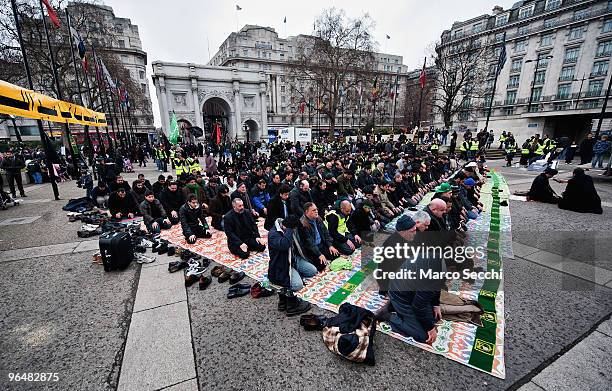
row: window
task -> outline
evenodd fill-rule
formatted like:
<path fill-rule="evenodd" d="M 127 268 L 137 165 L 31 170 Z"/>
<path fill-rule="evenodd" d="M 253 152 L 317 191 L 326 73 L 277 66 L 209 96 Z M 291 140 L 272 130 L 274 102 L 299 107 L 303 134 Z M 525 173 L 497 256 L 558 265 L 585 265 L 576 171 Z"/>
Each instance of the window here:
<path fill-rule="evenodd" d="M 560 99 L 568 99 L 570 95 L 571 88 L 571 84 L 563 84 L 558 86 L 557 98 Z"/>
<path fill-rule="evenodd" d="M 513 72 L 519 72 L 521 71 L 522 63 L 522 59 L 513 59 L 511 63 L 511 67 L 510 71 Z"/>
<path fill-rule="evenodd" d="M 503 14 L 501 14 L 496 16 L 495 26 L 497 27 L 500 26 L 505 25 L 508 21 L 509 14 L 507 13 Z"/>
<path fill-rule="evenodd" d="M 549 18 L 551 19 L 546 19 L 544 22 L 544 28 L 549 28 L 554 27 L 557 23 L 557 19 L 555 18 Z"/>
<path fill-rule="evenodd" d="M 504 39 L 504 33 L 499 33 L 495 34 L 495 42 L 502 42 Z"/>
<path fill-rule="evenodd" d="M 535 5 L 533 4 L 528 6 L 520 8 L 518 18 L 520 19 L 524 19 L 529 17 L 532 16 Z"/>
<path fill-rule="evenodd" d="M 596 53 L 596 57 L 599 57 L 610 56 L 610 55 L 612 51 L 612 41 L 607 41 L 603 42 L 599 42 Z"/>
<path fill-rule="evenodd" d="M 580 27 L 576 27 L 570 28 L 569 33 L 569 40 L 573 40 L 582 38 L 583 36 L 584 31 L 582 26 L 578 26 Z"/>
<path fill-rule="evenodd" d="M 517 92 L 518 91 L 515 90 L 511 91 L 507 91 L 506 100 L 505 104 L 513 104 L 516 102 Z"/>
<path fill-rule="evenodd" d="M 285 87 L 283 84 L 280 89 L 281 93 L 285 93 L 286 91 Z"/>
<path fill-rule="evenodd" d="M 243 49 L 243 56 L 246 56 L 244 57 L 248 56 L 248 49 Z"/>
<path fill-rule="evenodd" d="M 526 50 L 526 40 L 520 40 L 515 43 L 515 51 L 517 52 L 521 52 Z"/>
<path fill-rule="evenodd" d="M 284 53 L 280 53 L 280 59 L 283 60 L 285 56 Z"/>
<path fill-rule="evenodd" d="M 541 100 L 542 94 L 542 87 L 537 87 L 533 89 L 532 97 L 532 101 L 535 102 L 537 102 Z"/>
<path fill-rule="evenodd" d="M 607 33 L 612 32 L 612 19 L 609 19 L 605 20 L 604 25 L 603 23 L 602 33 Z"/>
<path fill-rule="evenodd" d="M 517 35 L 520 36 L 528 34 L 530 30 L 529 26 L 520 26 L 517 31 Z"/>
<path fill-rule="evenodd" d="M 535 74 L 534 80 L 534 84 L 544 84 L 545 80 L 545 75 L 546 71 L 544 70 L 540 70 L 542 71 L 537 71 Z"/>
<path fill-rule="evenodd" d="M 146 85 L 145 83 L 141 83 L 141 87 L 142 91 L 146 93 L 147 87 L 146 89 Z"/>
<path fill-rule="evenodd" d="M 115 32 L 119 34 L 123 34 L 123 26 L 120 24 L 116 24 L 115 27 Z"/>
<path fill-rule="evenodd" d="M 513 75 L 509 77 L 508 86 L 509 87 L 518 87 L 519 85 L 520 75 Z"/>
<path fill-rule="evenodd" d="M 125 63 L 128 62 L 128 56 L 124 54 L 122 54 L 121 57 L 121 61 Z"/>
<path fill-rule="evenodd" d="M 591 76 L 603 76 L 607 74 L 609 61 L 605 60 L 606 61 L 598 61 L 594 62 L 591 74 Z"/>
<path fill-rule="evenodd" d="M 509 116 L 514 115 L 514 108 L 506 108 L 505 111 L 505 115 Z"/>
<path fill-rule="evenodd" d="M 553 10 L 559 8 L 561 4 L 561 0 L 546 0 L 546 3 L 545 10 Z"/>
<path fill-rule="evenodd" d="M 589 86 L 587 92 L 587 96 L 591 97 L 596 96 L 600 96 L 602 92 L 603 88 L 604 81 L 602 80 L 593 80 L 595 81 L 590 81 Z"/>
<path fill-rule="evenodd" d="M 499 58 L 501 54 L 502 47 L 496 47 L 494 50 L 494 58 Z"/>
<path fill-rule="evenodd" d="M 588 10 L 586 9 L 582 9 L 580 10 L 576 10 L 574 13 L 574 19 L 575 21 L 580 20 L 582 20 L 588 17 Z"/>
<path fill-rule="evenodd" d="M 573 80 L 574 78 L 575 70 L 575 66 L 566 66 L 561 69 L 561 71 L 559 79 L 561 81 L 566 81 Z"/>
<path fill-rule="evenodd" d="M 463 35 L 463 31 L 462 29 L 458 29 L 453 31 L 453 37 L 454 39 L 461 38 Z"/>
<path fill-rule="evenodd" d="M 483 29 L 482 23 L 477 23 L 472 26 L 472 33 L 477 33 L 482 31 Z"/>
<path fill-rule="evenodd" d="M 565 52 L 564 63 L 575 63 L 577 60 L 579 53 L 580 48 L 567 48 Z"/>
<path fill-rule="evenodd" d="M 143 71 L 139 71 L 139 77 L 140 79 L 144 79 L 145 77 L 145 72 Z"/>
<path fill-rule="evenodd" d="M 540 45 L 541 46 L 549 46 L 553 44 L 553 36 L 552 34 L 549 34 L 541 36 Z"/>
<path fill-rule="evenodd" d="M 459 113 L 459 120 L 461 121 L 465 121 L 469 120 L 469 113 L 467 111 L 463 111 Z"/>
<path fill-rule="evenodd" d="M 546 57 L 549 57 L 550 53 L 539 53 L 538 56 L 538 62 L 537 60 L 538 69 L 545 68 L 548 66 L 550 59 Z"/>
<path fill-rule="evenodd" d="M 119 39 L 118 42 L 119 47 L 121 48 L 125 48 L 125 40 L 121 39 Z"/>

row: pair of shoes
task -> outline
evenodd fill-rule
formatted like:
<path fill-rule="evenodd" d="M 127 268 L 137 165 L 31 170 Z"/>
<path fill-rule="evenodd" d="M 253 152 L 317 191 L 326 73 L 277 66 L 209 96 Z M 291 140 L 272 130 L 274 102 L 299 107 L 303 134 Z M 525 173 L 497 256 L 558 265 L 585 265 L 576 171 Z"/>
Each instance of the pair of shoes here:
<path fill-rule="evenodd" d="M 199 290 L 204 290 L 211 284 L 212 280 L 213 279 L 209 276 L 201 275 L 199 281 Z"/>
<path fill-rule="evenodd" d="M 230 285 L 233 285 L 237 283 L 242 280 L 246 276 L 244 272 L 232 271 L 230 274 L 229 281 Z"/>
<path fill-rule="evenodd" d="M 224 266 L 215 266 L 211 271 L 211 275 L 218 278 L 218 282 L 221 283 L 228 281 L 231 275 L 232 271 L 233 270 Z"/>
<path fill-rule="evenodd" d="M 144 255 L 140 253 L 136 253 L 138 254 L 135 254 L 135 258 L 136 262 L 140 264 L 147 263 L 151 263 L 155 261 L 157 259 L 154 257 L 149 257 Z"/>
<path fill-rule="evenodd" d="M 227 296 L 228 299 L 245 296 L 246 295 L 250 293 L 251 286 L 246 284 L 236 284 L 238 285 L 231 286 L 228 291 Z"/>
<path fill-rule="evenodd" d="M 141 253 L 146 253 L 146 247 L 143 246 L 139 244 L 133 246 L 134 252 Z"/>
<path fill-rule="evenodd" d="M 274 295 L 274 291 L 263 287 L 260 282 L 256 282 L 251 288 L 251 296 L 254 298 L 259 298 L 268 297 Z"/>
<path fill-rule="evenodd" d="M 325 326 L 327 321 L 327 317 L 320 315 L 308 314 L 306 315 L 302 315 L 300 319 L 300 325 L 307 331 L 322 331 Z"/>
<path fill-rule="evenodd" d="M 23 197 L 27 197 L 28 196 L 24 193 L 23 193 L 19 196 Z"/>
<path fill-rule="evenodd" d="M 174 255 L 176 251 L 176 247 L 172 246 L 168 246 L 167 253 L 168 256 L 174 256 Z"/>
<path fill-rule="evenodd" d="M 171 273 L 177 272 L 189 266 L 187 262 L 182 261 L 178 261 L 176 262 L 170 262 L 168 265 L 168 271 Z"/>

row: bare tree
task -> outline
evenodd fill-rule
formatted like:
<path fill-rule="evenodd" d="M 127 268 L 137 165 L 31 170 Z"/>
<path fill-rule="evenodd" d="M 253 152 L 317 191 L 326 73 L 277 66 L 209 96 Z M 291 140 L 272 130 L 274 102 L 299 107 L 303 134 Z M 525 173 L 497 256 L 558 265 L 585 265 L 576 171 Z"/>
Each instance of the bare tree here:
<path fill-rule="evenodd" d="M 454 117 L 461 112 L 472 113 L 482 109 L 483 104 L 482 100 L 488 92 L 487 86 L 485 82 L 490 73 L 489 60 L 493 57 L 492 48 L 477 41 L 467 41 L 463 44 L 443 47 L 437 44 L 432 56 L 437 77 L 435 81 L 435 93 L 432 100 L 433 109 L 441 114 L 445 127 L 451 128 Z"/>
<path fill-rule="evenodd" d="M 290 76 L 290 86 L 293 96 L 300 102 L 308 105 L 309 112 L 314 110 L 328 118 L 330 127 L 330 136 L 333 134 L 339 109 L 345 104 L 349 90 L 353 89 L 361 82 L 371 77 L 375 61 L 373 56 L 374 42 L 371 37 L 371 32 L 375 24 L 367 14 L 355 19 L 347 18 L 344 11 L 333 8 L 324 11 L 315 22 L 315 35 L 298 37 L 297 53 L 295 60 L 289 62 Z"/>

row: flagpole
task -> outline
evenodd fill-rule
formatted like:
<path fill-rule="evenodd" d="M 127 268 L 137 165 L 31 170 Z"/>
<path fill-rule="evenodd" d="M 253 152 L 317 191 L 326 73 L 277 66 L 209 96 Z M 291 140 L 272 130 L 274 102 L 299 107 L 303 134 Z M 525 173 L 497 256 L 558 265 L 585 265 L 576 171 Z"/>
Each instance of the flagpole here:
<path fill-rule="evenodd" d="M 45 35 L 50 56 L 51 62 L 51 66 L 56 87 L 57 91 L 57 97 L 59 100 L 63 100 L 58 76 L 55 61 L 55 59 L 50 41 L 42 0 L 39 0 Z M 64 123 L 66 137 L 66 141 L 68 145 L 67 150 L 67 155 L 71 155 L 73 168 L 75 172 L 75 176 L 80 179 L 80 172 L 77 160 L 77 157 L 72 149 L 71 137 L 71 133 L 67 122 Z M 75 143 L 76 146 L 76 140 Z"/>
<path fill-rule="evenodd" d="M 501 54 L 503 53 L 500 53 L 500 58 L 498 58 L 497 66 L 495 70 L 496 75 L 495 76 L 493 88 L 490 101 L 489 102 L 486 121 L 484 129 L 485 132 L 488 131 L 488 127 L 491 113 L 493 100 L 495 93 L 499 74 L 501 70 L 499 67 L 500 67 L 501 63 Z M 504 31 L 503 43 L 504 47 L 504 52 L 505 50 L 505 40 L 506 34 Z"/>
<path fill-rule="evenodd" d="M 92 92 L 90 84 L 88 78 L 87 69 L 84 68 L 84 71 L 83 71 L 86 87 L 88 93 L 88 97 L 90 104 L 90 108 L 94 109 L 94 105 Z M 99 145 L 99 150 L 102 151 L 105 149 L 103 145 L 102 139 L 99 131 L 99 127 L 95 126 L 96 133 Z M 103 104 L 100 105 L 103 107 Z M 108 128 L 108 123 L 107 126 Z M 93 149 L 93 144 L 92 147 Z"/>
<path fill-rule="evenodd" d="M 36 119 L 42 145 L 45 150 L 45 154 L 46 156 L 48 173 L 54 195 L 55 200 L 59 200 L 59 190 L 56 182 L 56 178 L 53 166 L 53 162 L 50 161 L 51 157 L 47 154 L 48 148 L 53 148 L 49 145 L 41 119 Z M 18 12 L 15 0 L 11 0 L 11 3 L 17 32 L 23 59 L 23 61 L 30 90 L 34 90 L 34 88 L 27 55 L 23 41 L 20 22 L 18 16 Z"/>
<path fill-rule="evenodd" d="M 399 74 L 400 71 L 398 69 L 397 73 L 394 86 L 394 94 L 393 111 L 392 130 L 392 134 L 395 134 L 395 127 L 396 113 L 397 93 L 397 89 Z"/>
<path fill-rule="evenodd" d="M 374 82 L 373 107 L 373 116 L 372 133 L 376 132 L 375 131 L 376 108 L 377 96 L 377 77 L 378 77 L 377 75 Z"/>
<path fill-rule="evenodd" d="M 81 105 L 87 107 L 84 103 L 79 76 L 79 73 L 76 62 L 76 58 L 74 54 L 74 47 L 71 26 L 70 14 L 67 8 L 65 11 L 67 19 L 68 34 L 71 54 L 75 75 L 76 80 L 79 99 Z M 91 141 L 89 133 L 89 127 L 87 124 L 84 128 L 84 134 L 87 142 L 90 162 L 93 166 L 93 144 Z M 89 108 L 91 108 L 91 97 L 90 95 L 89 104 Z"/>
<path fill-rule="evenodd" d="M 125 141 L 121 131 L 121 120 L 118 114 L 117 115 L 117 110 L 114 99 L 112 88 L 111 89 L 109 85 L 109 89 L 108 93 L 105 92 L 107 100 L 110 100 L 109 105 L 110 106 L 113 113 L 114 120 L 116 121 L 117 130 L 117 134 L 115 134 L 115 141 L 116 139 L 118 134 L 121 147 L 125 149 Z"/>
<path fill-rule="evenodd" d="M 94 62 L 96 71 L 96 82 L 99 92 L 101 105 L 105 113 L 107 111 L 109 115 L 113 136 L 115 135 L 114 125 L 115 125 L 108 103 L 108 98 L 106 94 L 105 88 L 101 88 L 100 81 L 102 82 L 105 87 L 105 81 L 99 79 L 102 79 L 102 76 L 95 49 L 95 46 L 92 42 L 92 53 L 94 58 Z M 107 126 L 105 127 L 107 138 L 109 145 L 111 151 L 113 151 L 113 138 L 111 138 L 109 134 L 108 123 L 110 121 L 107 121 Z M 102 143 L 101 138 L 100 141 Z"/>
<path fill-rule="evenodd" d="M 421 125 L 421 117 L 422 103 L 422 99 L 423 95 L 424 85 L 421 84 L 420 87 L 421 87 L 420 92 L 419 104 L 418 117 L 417 119 L 418 123 L 418 128 L 420 131 Z M 422 70 L 424 76 L 426 65 L 426 57 L 425 57 L 424 62 L 423 68 Z"/>

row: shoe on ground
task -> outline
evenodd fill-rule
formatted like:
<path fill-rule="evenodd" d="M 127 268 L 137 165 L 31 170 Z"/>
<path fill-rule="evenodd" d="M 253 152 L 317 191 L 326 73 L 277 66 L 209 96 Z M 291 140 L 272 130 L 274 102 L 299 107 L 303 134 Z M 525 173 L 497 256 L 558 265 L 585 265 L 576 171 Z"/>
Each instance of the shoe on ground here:
<path fill-rule="evenodd" d="M 220 275 L 218 277 L 218 281 L 219 283 L 223 283 L 229 280 L 233 271 L 230 269 L 225 271 Z"/>
<path fill-rule="evenodd" d="M 135 254 L 135 260 L 140 264 L 147 263 L 151 263 L 155 261 L 157 259 L 154 257 L 149 257 L 144 255 L 140 253 L 136 253 L 138 254 Z"/>
<path fill-rule="evenodd" d="M 286 311 L 287 309 L 287 296 L 283 293 L 285 292 L 279 292 L 278 295 L 279 299 L 277 308 L 279 312 L 280 311 Z"/>
<path fill-rule="evenodd" d="M 213 279 L 209 276 L 207 276 L 201 275 L 199 281 L 199 290 L 204 290 L 211 284 L 212 280 Z"/>
<path fill-rule="evenodd" d="M 170 262 L 168 266 L 168 271 L 171 273 L 177 272 L 189 266 L 188 265 L 187 263 L 182 261 L 177 261 L 179 262 Z"/>
<path fill-rule="evenodd" d="M 185 275 L 193 275 L 199 277 L 206 272 L 206 268 L 194 265 L 190 265 L 185 271 Z"/>
<path fill-rule="evenodd" d="M 242 288 L 233 286 L 231 287 L 230 287 L 228 292 L 227 294 L 227 298 L 230 299 L 244 296 L 250 293 L 250 287 L 246 288 Z"/>
<path fill-rule="evenodd" d="M 233 285 L 237 283 L 242 280 L 246 276 L 244 272 L 232 271 L 230 274 L 229 281 L 230 285 Z"/>
<path fill-rule="evenodd" d="M 192 274 L 188 275 L 186 274 L 184 278 L 185 282 L 185 286 L 188 287 L 199 281 L 200 277 Z"/>
<path fill-rule="evenodd" d="M 311 309 L 311 304 L 295 296 L 292 295 L 287 297 L 287 308 L 286 313 L 288 317 L 303 314 Z"/>

